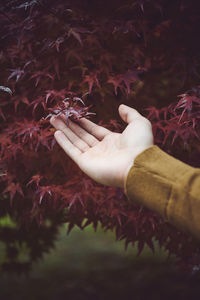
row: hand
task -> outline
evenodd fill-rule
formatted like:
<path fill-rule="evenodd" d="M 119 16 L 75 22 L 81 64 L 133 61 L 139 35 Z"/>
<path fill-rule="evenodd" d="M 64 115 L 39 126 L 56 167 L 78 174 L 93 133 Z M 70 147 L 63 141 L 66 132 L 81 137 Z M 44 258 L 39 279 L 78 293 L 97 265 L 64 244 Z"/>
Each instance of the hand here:
<path fill-rule="evenodd" d="M 134 163 L 134 159 L 142 152 L 153 145 L 153 136 L 151 124 L 148 119 L 147 119 L 134 109 L 122 104 L 119 107 L 119 113 L 123 121 L 129 124 L 122 133 L 116 133 L 96 124 L 85 118 L 79 119 L 78 124 L 69 120 L 69 125 L 66 125 L 65 118 L 64 116 L 58 117 L 52 117 L 50 120 L 51 123 L 57 130 L 54 135 L 56 140 L 70 158 L 79 166 L 81 170 L 97 182 L 109 186 L 124 187 L 124 183 L 130 169 Z"/>

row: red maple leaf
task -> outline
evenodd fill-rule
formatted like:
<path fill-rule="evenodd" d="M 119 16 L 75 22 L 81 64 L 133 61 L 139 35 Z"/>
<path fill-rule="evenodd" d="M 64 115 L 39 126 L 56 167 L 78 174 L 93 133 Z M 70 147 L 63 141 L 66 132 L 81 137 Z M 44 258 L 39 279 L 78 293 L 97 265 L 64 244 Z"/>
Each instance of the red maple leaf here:
<path fill-rule="evenodd" d="M 131 83 L 140 81 L 140 80 L 136 71 L 129 70 L 124 74 L 122 76 L 122 80 L 124 83 L 127 89 L 127 94 L 129 94 L 131 90 L 130 91 L 130 87 Z"/>
<path fill-rule="evenodd" d="M 0 90 L 10 94 L 11 96 L 12 94 L 12 92 L 10 88 L 4 86 L 0 86 Z"/>
<path fill-rule="evenodd" d="M 48 199 L 50 195 L 51 198 L 53 196 L 52 191 L 52 186 L 39 186 L 37 191 L 35 191 L 35 194 L 39 194 L 39 204 L 41 204 L 44 198 Z"/>
<path fill-rule="evenodd" d="M 90 75 L 85 75 L 85 79 L 83 81 L 84 84 L 85 82 L 88 83 L 89 87 L 89 93 L 91 93 L 92 89 L 95 84 L 99 87 L 97 88 L 101 88 L 99 81 L 97 76 L 99 72 L 96 72 L 92 73 L 88 74 Z"/>
<path fill-rule="evenodd" d="M 21 97 L 15 96 L 17 97 L 13 97 L 12 100 L 14 103 L 14 108 L 16 113 L 17 111 L 17 109 L 20 103 L 23 103 L 27 105 L 31 105 L 30 104 L 27 97 L 23 96 Z"/>
<path fill-rule="evenodd" d="M 22 196 L 24 197 L 24 194 L 22 189 L 19 183 L 17 183 L 11 182 L 6 188 L 3 192 L 3 193 L 7 193 L 8 191 L 10 198 L 11 204 L 12 206 L 13 198 L 15 197 L 16 193 L 18 193 Z"/>
<path fill-rule="evenodd" d="M 54 90 L 48 90 L 46 91 L 46 95 L 45 102 L 47 103 L 50 97 L 52 100 L 50 101 L 57 100 L 64 100 L 66 92 L 66 89 L 63 89 L 59 91 L 52 89 Z"/>
<path fill-rule="evenodd" d="M 27 186 L 33 183 L 35 183 L 38 188 L 40 182 L 43 177 L 41 175 L 37 174 L 35 176 L 34 174 L 31 178 L 31 180 L 25 185 Z"/>
<path fill-rule="evenodd" d="M 115 92 L 116 97 L 117 95 L 117 90 L 118 88 L 122 89 L 122 85 L 120 85 L 122 81 L 121 75 L 117 75 L 115 76 L 109 76 L 109 80 L 108 78 L 107 83 L 109 83 L 113 84 Z"/>
<path fill-rule="evenodd" d="M 131 83 L 140 81 L 139 77 L 138 76 L 136 71 L 134 71 L 128 70 L 127 72 L 123 74 L 119 74 L 115 76 L 109 76 L 109 80 L 108 78 L 107 83 L 112 83 L 114 86 L 116 96 L 117 94 L 117 90 L 119 87 L 122 91 L 123 88 L 123 84 L 122 86 L 123 82 L 126 88 L 126 93 L 129 94 L 131 90 L 130 88 L 131 84 Z"/>
<path fill-rule="evenodd" d="M 82 47 L 83 45 L 83 44 L 80 34 L 78 32 L 79 30 L 75 28 L 70 28 L 70 30 L 68 32 L 68 37 L 72 36 L 70 35 L 74 36 L 75 39 L 79 42 Z"/>
<path fill-rule="evenodd" d="M 0 135 L 0 140 L 1 150 L 1 154 L 3 157 L 6 153 L 6 149 L 12 144 L 12 140 L 10 135 L 8 133 L 9 130 L 7 130 L 3 131 Z"/>
<path fill-rule="evenodd" d="M 38 71 L 34 73 L 30 78 L 31 79 L 36 78 L 35 85 L 37 87 L 42 77 L 47 77 L 52 80 L 54 80 L 54 76 L 49 73 L 50 72 L 44 71 Z"/>
<path fill-rule="evenodd" d="M 37 152 L 40 145 L 42 145 L 48 149 L 49 150 L 51 150 L 53 146 L 54 142 L 53 143 L 54 139 L 52 141 L 53 135 L 53 133 L 47 128 L 42 130 L 41 130 L 39 135 L 37 137 L 37 142 L 34 150 L 36 151 L 34 152 Z"/>
<path fill-rule="evenodd" d="M 39 96 L 39 97 L 32 101 L 29 105 L 31 108 L 31 106 L 33 107 L 32 109 L 32 113 L 34 116 L 35 111 L 39 105 L 40 106 L 43 107 L 44 111 L 46 108 L 46 104 L 45 104 L 43 96 Z"/>
<path fill-rule="evenodd" d="M 186 93 L 184 94 L 182 94 L 178 96 L 182 98 L 178 101 L 178 102 L 174 109 L 176 111 L 178 109 L 183 109 L 183 110 L 179 119 L 179 123 L 180 122 L 185 112 L 187 111 L 187 112 L 190 117 L 194 104 L 197 104 L 197 108 L 198 106 L 200 109 L 200 98 L 193 95 L 191 96 Z"/>
<path fill-rule="evenodd" d="M 12 72 L 8 78 L 8 81 L 13 78 L 16 77 L 16 81 L 17 83 L 19 79 L 22 78 L 23 78 L 25 72 L 23 72 L 25 71 L 18 68 L 16 69 L 10 69 Z"/>
<path fill-rule="evenodd" d="M 64 37 L 58 37 L 55 41 L 49 42 L 49 46 L 52 48 L 55 47 L 58 53 L 60 50 L 60 46 L 64 41 Z"/>
<path fill-rule="evenodd" d="M 159 109 L 158 109 L 155 107 L 151 107 L 144 109 L 144 110 L 149 112 L 147 116 L 147 118 L 151 120 L 152 121 L 155 119 L 159 120 L 160 118 L 160 113 Z"/>

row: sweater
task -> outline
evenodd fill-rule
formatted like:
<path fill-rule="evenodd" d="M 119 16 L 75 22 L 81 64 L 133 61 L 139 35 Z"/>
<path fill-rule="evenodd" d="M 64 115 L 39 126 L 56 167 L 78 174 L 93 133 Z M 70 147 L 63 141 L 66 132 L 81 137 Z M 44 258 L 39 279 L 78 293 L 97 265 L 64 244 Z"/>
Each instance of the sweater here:
<path fill-rule="evenodd" d="M 200 239 L 200 169 L 192 167 L 171 156 L 163 151 L 158 146 L 153 145 L 141 153 L 135 158 L 133 166 L 130 169 L 124 183 L 124 191 L 129 201 L 133 201 L 150 209 L 160 214 L 165 220 L 174 225 L 179 229 L 192 234 L 195 238 Z"/>

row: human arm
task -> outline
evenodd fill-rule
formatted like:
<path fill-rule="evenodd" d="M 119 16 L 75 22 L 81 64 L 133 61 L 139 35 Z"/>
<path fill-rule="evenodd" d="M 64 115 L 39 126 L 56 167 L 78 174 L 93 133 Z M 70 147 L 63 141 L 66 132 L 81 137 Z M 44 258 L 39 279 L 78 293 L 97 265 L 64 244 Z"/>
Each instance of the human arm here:
<path fill-rule="evenodd" d="M 128 125 L 122 134 L 112 132 L 84 118 L 77 124 L 71 121 L 66 125 L 63 118 L 52 118 L 51 123 L 57 130 L 55 133 L 56 140 L 63 149 L 88 176 L 100 183 L 110 186 L 115 186 L 123 188 L 129 200 L 145 206 L 154 211 L 156 211 L 164 218 L 181 229 L 189 232 L 198 238 L 200 237 L 200 169 L 193 168 L 176 159 L 169 155 L 153 144 L 153 136 L 150 122 L 135 110 L 125 105 L 120 105 L 119 109 L 119 113 L 121 117 Z"/>
<path fill-rule="evenodd" d="M 134 166 L 129 171 L 127 178 L 125 179 L 124 186 L 125 192 L 129 200 L 145 206 L 152 210 L 157 212 L 167 221 L 182 230 L 191 234 L 198 239 L 200 239 L 200 169 L 192 167 L 169 155 L 156 146 L 155 145 L 147 149 L 137 156 L 134 162 Z"/>

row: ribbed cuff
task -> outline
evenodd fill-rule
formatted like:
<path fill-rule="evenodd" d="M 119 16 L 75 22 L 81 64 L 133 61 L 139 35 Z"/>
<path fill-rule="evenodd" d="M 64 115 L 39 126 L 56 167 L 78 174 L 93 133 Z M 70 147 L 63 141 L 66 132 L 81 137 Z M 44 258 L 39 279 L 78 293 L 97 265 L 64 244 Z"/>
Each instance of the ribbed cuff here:
<path fill-rule="evenodd" d="M 173 185 L 176 185 L 180 179 L 180 178 L 184 177 L 187 172 L 193 171 L 193 168 L 173 157 L 162 151 L 158 146 L 154 145 L 144 151 L 135 158 L 134 164 L 130 169 L 124 184 L 125 193 L 129 201 L 133 201 L 138 204 L 143 205 L 154 211 L 158 212 L 160 214 L 168 221 L 167 209 L 169 200 Z"/>

